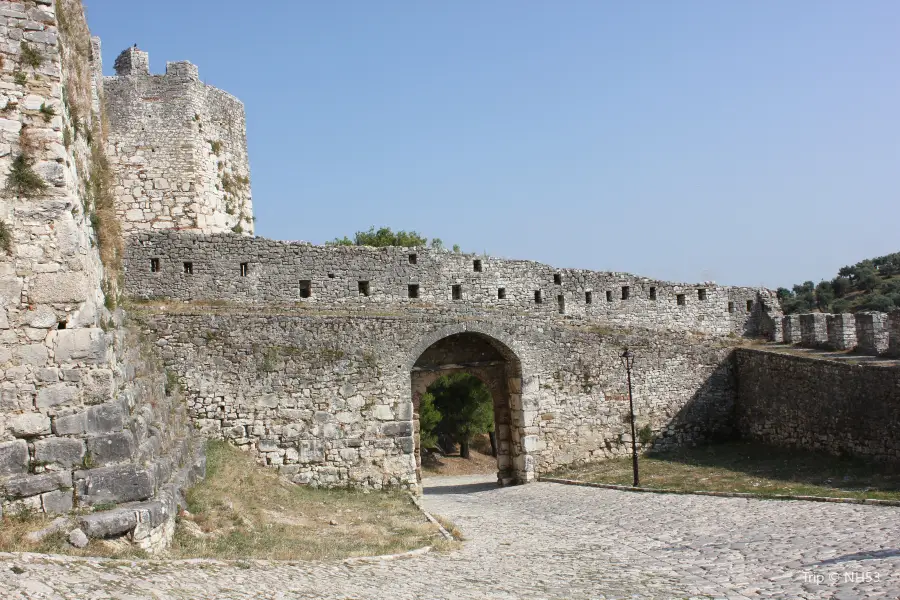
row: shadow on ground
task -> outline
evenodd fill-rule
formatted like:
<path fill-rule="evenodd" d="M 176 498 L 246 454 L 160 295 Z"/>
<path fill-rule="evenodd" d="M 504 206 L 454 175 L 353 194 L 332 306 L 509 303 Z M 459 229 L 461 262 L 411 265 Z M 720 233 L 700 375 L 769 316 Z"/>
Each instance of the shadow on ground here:
<path fill-rule="evenodd" d="M 468 483 L 428 486 L 426 482 L 424 489 L 424 495 L 454 495 L 471 494 L 492 491 L 500 488 L 497 482 L 475 482 Z"/>

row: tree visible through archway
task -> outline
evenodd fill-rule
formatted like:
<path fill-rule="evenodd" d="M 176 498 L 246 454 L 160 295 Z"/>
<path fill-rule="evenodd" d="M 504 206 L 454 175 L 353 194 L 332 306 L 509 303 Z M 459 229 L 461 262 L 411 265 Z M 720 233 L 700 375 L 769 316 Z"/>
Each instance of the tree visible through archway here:
<path fill-rule="evenodd" d="M 470 374 L 461 372 L 442 376 L 428 387 L 427 393 L 423 395 L 419 412 L 422 445 L 426 447 L 437 445 L 446 451 L 449 445 L 459 444 L 461 458 L 470 458 L 469 448 L 473 438 L 480 434 L 490 434 L 493 448 L 495 418 L 491 393 L 481 380 Z"/>

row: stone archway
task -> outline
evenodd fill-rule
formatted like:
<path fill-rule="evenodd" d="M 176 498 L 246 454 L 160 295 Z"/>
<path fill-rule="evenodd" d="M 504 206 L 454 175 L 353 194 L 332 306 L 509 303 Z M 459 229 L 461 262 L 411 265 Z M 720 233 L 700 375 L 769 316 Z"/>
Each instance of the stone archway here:
<path fill-rule="evenodd" d="M 524 424 L 522 404 L 522 367 L 518 356 L 505 344 L 490 335 L 480 332 L 463 330 L 449 333 L 434 340 L 419 352 L 410 368 L 417 481 L 421 481 L 421 452 L 419 430 L 419 407 L 421 399 L 431 384 L 443 375 L 462 372 L 475 376 L 483 382 L 490 392 L 493 402 L 497 448 L 498 484 L 509 485 L 528 481 L 524 443 Z"/>

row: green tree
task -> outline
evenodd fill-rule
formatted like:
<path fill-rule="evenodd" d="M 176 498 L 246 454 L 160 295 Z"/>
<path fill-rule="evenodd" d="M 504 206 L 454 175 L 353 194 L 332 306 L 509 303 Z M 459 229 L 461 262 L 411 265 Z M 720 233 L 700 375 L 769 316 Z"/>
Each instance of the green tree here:
<path fill-rule="evenodd" d="M 470 457 L 469 446 L 474 435 L 491 432 L 494 426 L 493 402 L 489 391 L 479 379 L 466 373 L 458 373 L 443 376 L 433 383 L 428 390 L 433 397 L 434 406 L 442 416 L 435 432 L 449 435 L 460 447 L 460 456 L 465 459 Z"/>
<path fill-rule="evenodd" d="M 381 247 L 392 246 L 409 247 L 426 246 L 428 239 L 413 231 L 406 231 L 402 230 L 395 232 L 389 227 L 383 227 L 377 230 L 373 226 L 367 231 L 356 231 L 353 241 L 345 236 L 342 238 L 336 238 L 326 244 L 331 245 L 362 246 Z"/>
<path fill-rule="evenodd" d="M 419 409 L 420 443 L 422 448 L 434 448 L 437 444 L 437 428 L 440 423 L 442 418 L 442 414 L 435 406 L 435 399 L 432 393 L 425 393 L 421 399 Z"/>

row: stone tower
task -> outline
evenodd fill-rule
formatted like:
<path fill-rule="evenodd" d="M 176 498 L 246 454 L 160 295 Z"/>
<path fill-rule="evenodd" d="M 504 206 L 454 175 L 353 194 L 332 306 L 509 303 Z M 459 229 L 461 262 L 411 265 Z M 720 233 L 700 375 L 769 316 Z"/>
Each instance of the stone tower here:
<path fill-rule="evenodd" d="M 200 81 L 198 68 L 189 62 L 168 62 L 165 75 L 150 75 L 148 54 L 134 46 L 123 51 L 115 61 L 116 76 L 103 78 L 109 129 L 109 158 L 116 177 L 117 211 L 125 234 L 145 230 L 184 229 L 207 233 L 226 232 L 252 234 L 253 220 L 244 106 L 234 97 Z"/>

